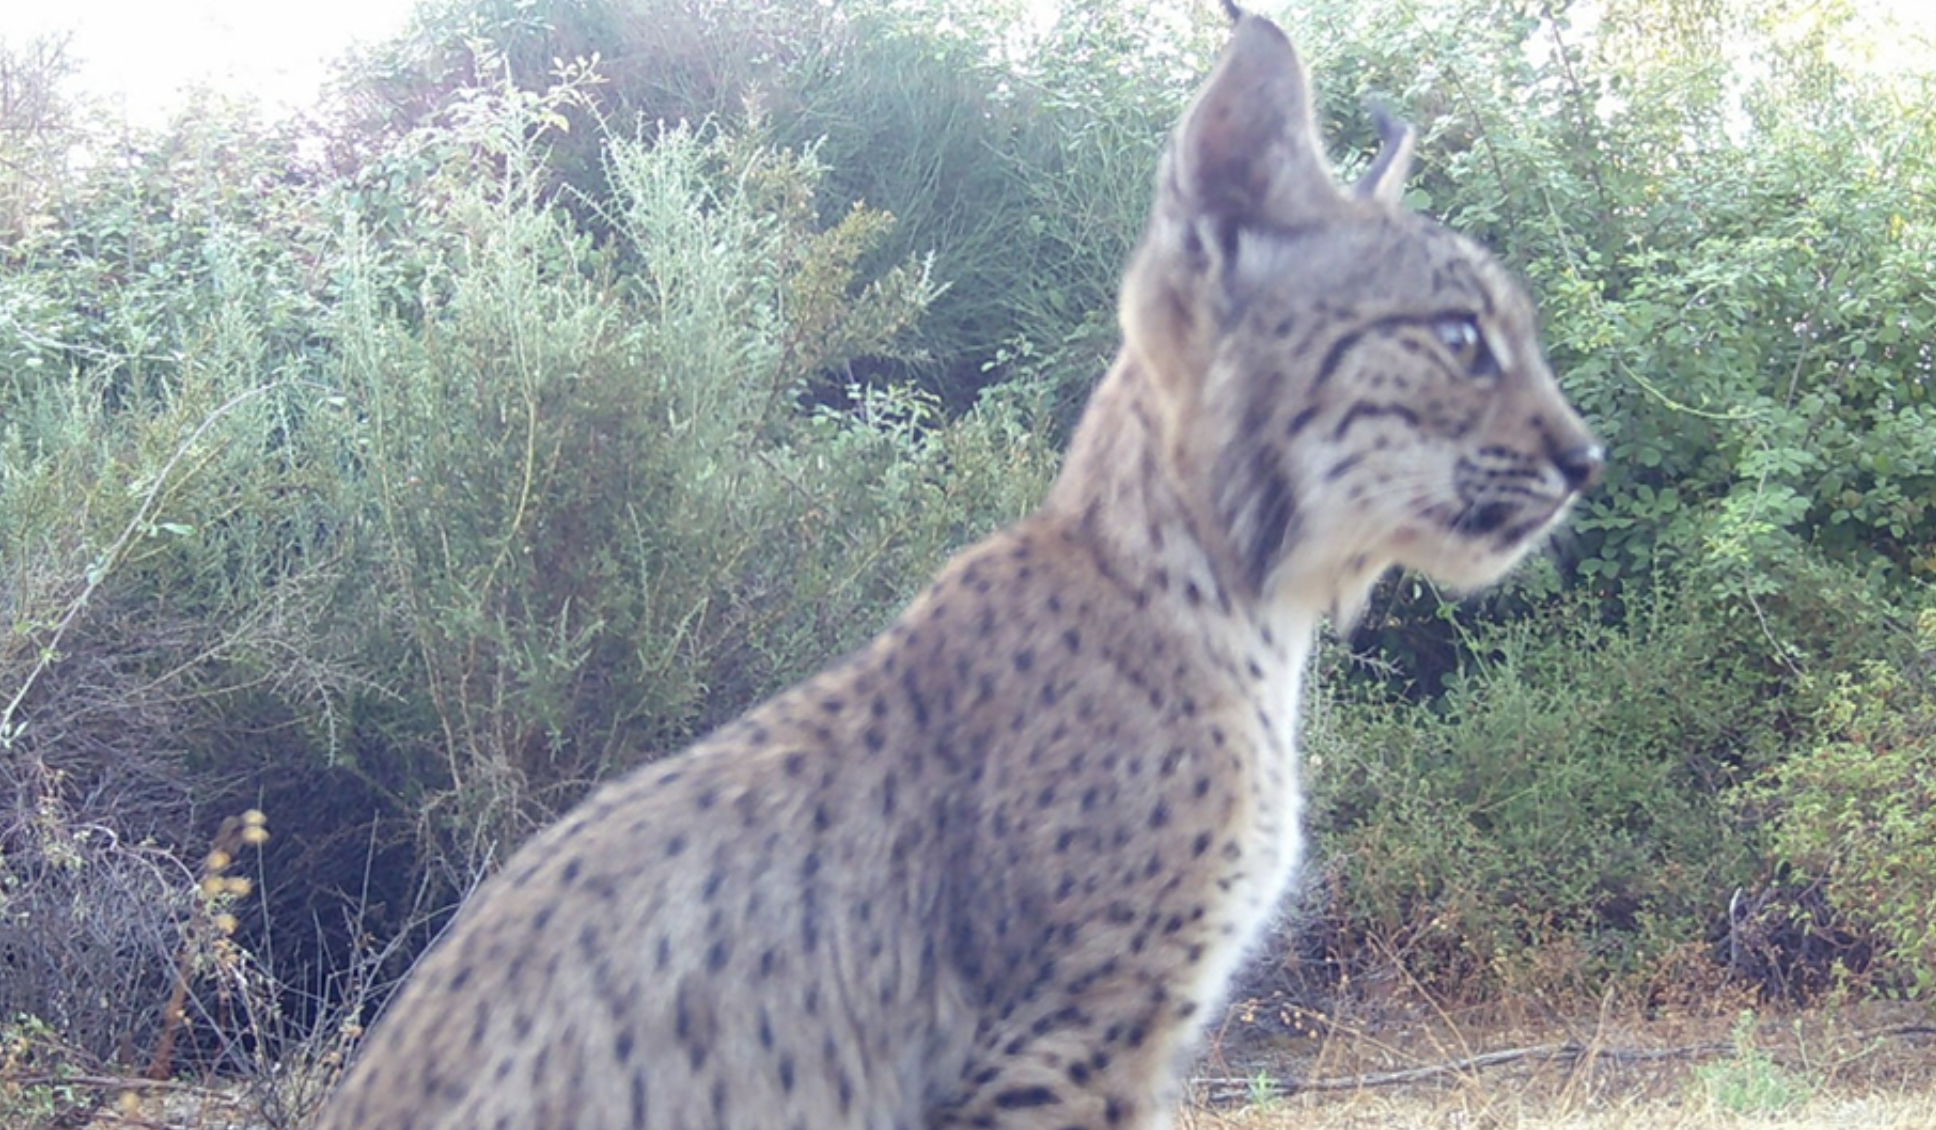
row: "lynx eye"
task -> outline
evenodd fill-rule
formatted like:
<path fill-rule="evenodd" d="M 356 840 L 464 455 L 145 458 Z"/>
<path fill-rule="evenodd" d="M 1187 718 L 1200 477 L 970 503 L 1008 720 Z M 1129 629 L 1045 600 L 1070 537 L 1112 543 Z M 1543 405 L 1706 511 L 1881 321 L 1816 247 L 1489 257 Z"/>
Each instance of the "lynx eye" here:
<path fill-rule="evenodd" d="M 1479 326 L 1476 318 L 1470 315 L 1455 315 L 1442 318 L 1433 324 L 1433 332 L 1440 344 L 1472 378 L 1490 378 L 1498 375 L 1500 367 Z"/>

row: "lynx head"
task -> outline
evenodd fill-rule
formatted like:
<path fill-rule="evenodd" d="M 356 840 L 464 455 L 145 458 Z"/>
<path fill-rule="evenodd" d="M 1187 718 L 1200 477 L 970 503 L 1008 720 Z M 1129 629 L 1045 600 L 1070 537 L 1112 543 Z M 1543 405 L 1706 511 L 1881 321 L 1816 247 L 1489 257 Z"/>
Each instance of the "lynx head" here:
<path fill-rule="evenodd" d="M 1552 525 L 1599 470 L 1601 449 L 1559 392 L 1537 343 L 1533 311 L 1522 289 L 1480 247 L 1401 207 L 1399 195 L 1410 168 L 1411 130 L 1378 115 L 1383 150 L 1349 190 L 1335 181 L 1322 150 L 1305 72 L 1285 35 L 1265 19 L 1240 18 L 1223 58 L 1178 127 L 1162 163 L 1152 218 L 1125 279 L 1121 307 L 1127 355 L 1157 399 L 1166 459 L 1222 539 L 1221 552 L 1235 587 L 1266 603 L 1305 600 L 1349 616 L 1372 581 L 1391 564 L 1415 568 L 1451 586 L 1472 587 L 1497 579 Z"/>

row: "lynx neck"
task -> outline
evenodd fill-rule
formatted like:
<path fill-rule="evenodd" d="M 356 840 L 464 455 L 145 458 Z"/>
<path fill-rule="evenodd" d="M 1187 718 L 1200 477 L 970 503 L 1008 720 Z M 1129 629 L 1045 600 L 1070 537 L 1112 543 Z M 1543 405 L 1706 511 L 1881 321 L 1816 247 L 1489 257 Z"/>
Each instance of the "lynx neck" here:
<path fill-rule="evenodd" d="M 1331 585 L 1279 584 L 1267 600 L 1246 591 L 1239 566 L 1204 491 L 1202 469 L 1185 466 L 1188 456 L 1158 422 L 1176 426 L 1181 416 L 1176 405 L 1157 403 L 1159 395 L 1129 357 L 1120 358 L 1099 386 L 1071 442 L 1068 457 L 1044 507 L 1045 517 L 1077 524 L 1113 574 L 1133 580 L 1177 611 L 1180 624 L 1218 635 L 1216 624 L 1234 630 L 1235 642 L 1258 657 L 1271 671 L 1271 681 L 1294 690 L 1317 628 L 1329 610 Z M 1312 593 L 1309 600 L 1285 599 L 1285 594 Z"/>

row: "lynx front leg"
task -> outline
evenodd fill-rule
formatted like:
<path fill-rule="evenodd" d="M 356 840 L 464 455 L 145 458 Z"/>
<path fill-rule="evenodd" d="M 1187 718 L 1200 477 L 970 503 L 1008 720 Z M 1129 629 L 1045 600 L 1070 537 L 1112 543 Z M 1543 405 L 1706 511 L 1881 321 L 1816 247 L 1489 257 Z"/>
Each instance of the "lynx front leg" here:
<path fill-rule="evenodd" d="M 1022 1033 L 987 1048 L 970 1066 L 961 1098 L 930 1116 L 929 1130 L 1168 1130 L 1175 1104 L 1178 1053 L 1173 1039 L 1161 1038 L 1132 1023 L 1056 1031 L 1039 1036 Z"/>

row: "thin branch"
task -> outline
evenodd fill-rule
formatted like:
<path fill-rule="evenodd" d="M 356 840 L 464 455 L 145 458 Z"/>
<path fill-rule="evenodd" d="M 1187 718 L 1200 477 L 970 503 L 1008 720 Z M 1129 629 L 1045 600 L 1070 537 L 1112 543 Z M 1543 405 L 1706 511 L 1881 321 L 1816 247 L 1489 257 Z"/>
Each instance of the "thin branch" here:
<path fill-rule="evenodd" d="M 15 722 L 16 715 L 40 676 L 60 659 L 59 646 L 67 631 L 85 610 L 94 592 L 119 564 L 124 552 L 136 535 L 148 530 L 150 517 L 165 489 L 172 485 L 170 477 L 177 465 L 188 456 L 216 423 L 248 401 L 277 389 L 281 385 L 273 383 L 247 389 L 216 408 L 184 439 L 154 477 L 154 481 L 114 543 L 101 553 L 86 571 L 82 592 L 73 600 L 40 647 L 39 657 L 0 713 L 0 750 L 10 749 L 24 727 Z"/>
<path fill-rule="evenodd" d="M 160 1080 L 131 1076 L 82 1074 L 76 1075 L 53 1072 L 0 1074 L 0 1081 L 14 1087 L 27 1088 L 44 1086 L 55 1087 L 87 1088 L 97 1090 L 160 1091 L 198 1095 L 206 1098 L 226 1100 L 234 1097 L 222 1090 L 165 1079 Z"/>
<path fill-rule="evenodd" d="M 1550 0 L 1541 4 L 1543 20 L 1550 34 L 1559 66 L 1572 101 L 1572 107 L 1585 144 L 1583 148 L 1589 156 L 1587 163 L 1588 174 L 1600 203 L 1600 218 L 1603 224 L 1610 222 L 1615 212 L 1602 173 L 1602 149 L 1595 128 L 1594 116 L 1588 107 L 1585 88 L 1573 68 L 1562 33 L 1559 19 Z"/>
<path fill-rule="evenodd" d="M 1735 1050 L 1731 1042 L 1711 1042 L 1662 1048 L 1605 1049 L 1575 1041 L 1499 1050 L 1414 1068 L 1352 1076 L 1301 1080 L 1260 1077 L 1243 1078 L 1219 1077 L 1200 1078 L 1193 1082 L 1201 1101 L 1212 1104 L 1288 1097 L 1294 1094 L 1349 1091 L 1408 1084 L 1458 1075 L 1528 1060 L 1566 1064 L 1584 1062 L 1625 1065 L 1721 1055 Z M 1858 1040 L 1898 1039 L 1936 1036 L 1936 1025 L 1907 1024 L 1856 1034 Z"/>
<path fill-rule="evenodd" d="M 1260 1097 L 1279 1098 L 1301 1093 L 1348 1091 L 1414 1083 L 1527 1060 L 1570 1064 L 1587 1058 L 1597 1062 L 1635 1063 L 1718 1054 L 1732 1049 L 1729 1043 L 1708 1043 L 1659 1049 L 1594 1049 L 1578 1041 L 1492 1051 L 1447 1062 L 1407 1069 L 1354 1076 L 1302 1080 L 1247 1078 L 1210 1078 L 1195 1081 L 1204 1102 L 1215 1103 L 1252 1100 Z"/>

